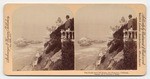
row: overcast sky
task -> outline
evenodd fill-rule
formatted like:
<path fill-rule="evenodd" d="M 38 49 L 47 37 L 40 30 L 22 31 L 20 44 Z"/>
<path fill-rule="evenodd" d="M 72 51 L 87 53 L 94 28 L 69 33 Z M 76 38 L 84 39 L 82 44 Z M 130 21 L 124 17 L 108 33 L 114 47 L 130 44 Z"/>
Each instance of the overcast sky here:
<path fill-rule="evenodd" d="M 77 40 L 83 37 L 88 37 L 88 38 L 101 40 L 102 38 L 102 40 L 107 38 L 108 36 L 112 36 L 110 28 L 110 26 L 114 26 L 119 24 L 119 20 L 120 20 L 122 16 L 125 17 L 126 20 L 128 20 L 128 15 L 131 14 L 132 14 L 134 18 L 135 16 L 133 15 L 135 15 L 134 11 L 130 8 L 126 7 L 123 5 L 89 5 L 91 6 L 87 6 L 79 9 L 76 14 L 75 21 L 75 31 L 77 31 L 76 34 L 76 38 Z"/>
<path fill-rule="evenodd" d="M 45 39 L 43 38 L 46 34 L 47 32 L 46 28 L 47 26 L 51 27 L 51 26 L 55 25 L 56 21 L 58 17 L 62 17 L 61 18 L 64 22 L 66 21 L 65 17 L 67 16 L 65 15 L 70 15 L 72 18 L 72 13 L 68 8 L 57 5 L 32 5 L 28 6 L 20 7 L 19 9 L 15 10 L 15 12 L 13 14 L 13 26 L 14 40 L 19 39 L 17 38 L 23 37 L 30 40 L 41 40 Z"/>
<path fill-rule="evenodd" d="M 64 22 L 66 21 L 65 18 L 66 15 L 70 15 L 71 17 L 75 17 L 75 30 L 76 40 L 77 40 L 83 37 L 86 37 L 94 39 L 104 39 L 109 36 L 111 35 L 111 33 L 110 26 L 114 26 L 118 24 L 122 16 L 124 16 L 128 21 L 128 15 L 131 14 L 132 14 L 135 18 L 133 10 L 123 5 L 91 5 L 85 6 L 77 10 L 77 12 L 73 14 L 75 14 L 75 16 L 73 16 L 71 11 L 69 8 L 61 6 L 62 5 L 31 5 L 27 6 L 21 7 L 19 9 L 15 10 L 15 12 L 13 14 L 13 26 L 14 40 L 16 40 L 18 38 L 23 37 L 27 39 L 43 40 L 43 38 L 46 34 L 46 27 L 48 26 L 50 27 L 54 25 L 58 17 L 62 17 L 61 18 Z"/>

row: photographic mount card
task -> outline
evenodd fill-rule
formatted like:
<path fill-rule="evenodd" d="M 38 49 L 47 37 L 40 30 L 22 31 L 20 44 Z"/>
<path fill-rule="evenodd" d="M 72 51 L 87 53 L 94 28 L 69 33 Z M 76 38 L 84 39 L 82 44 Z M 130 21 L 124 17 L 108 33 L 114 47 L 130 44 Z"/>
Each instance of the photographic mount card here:
<path fill-rule="evenodd" d="M 146 7 L 142 4 L 6 4 L 4 7 L 4 32 L 4 73 L 7 75 L 144 75 L 146 72 Z"/>

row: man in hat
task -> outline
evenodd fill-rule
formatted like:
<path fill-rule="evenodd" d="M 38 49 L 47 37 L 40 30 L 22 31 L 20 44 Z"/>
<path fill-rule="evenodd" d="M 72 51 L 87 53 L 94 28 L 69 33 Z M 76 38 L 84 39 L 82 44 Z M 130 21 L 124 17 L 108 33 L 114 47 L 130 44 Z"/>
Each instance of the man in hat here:
<path fill-rule="evenodd" d="M 128 26 L 128 30 L 129 29 L 133 28 L 133 21 L 131 13 L 128 17 L 129 19 L 128 24 L 127 28 Z"/>
<path fill-rule="evenodd" d="M 67 21 L 65 23 L 65 30 L 66 30 L 71 27 L 71 23 L 69 15 L 66 15 L 66 19 Z"/>

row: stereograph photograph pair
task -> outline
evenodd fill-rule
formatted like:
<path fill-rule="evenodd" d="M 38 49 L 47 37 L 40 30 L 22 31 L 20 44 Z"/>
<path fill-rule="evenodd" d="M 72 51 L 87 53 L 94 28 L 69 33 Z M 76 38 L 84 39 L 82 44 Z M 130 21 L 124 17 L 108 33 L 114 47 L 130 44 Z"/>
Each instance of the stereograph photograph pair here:
<path fill-rule="evenodd" d="M 7 75 L 144 75 L 146 72 L 146 9 L 144 5 L 140 4 L 6 4 L 4 7 L 4 31 L 4 73 Z"/>

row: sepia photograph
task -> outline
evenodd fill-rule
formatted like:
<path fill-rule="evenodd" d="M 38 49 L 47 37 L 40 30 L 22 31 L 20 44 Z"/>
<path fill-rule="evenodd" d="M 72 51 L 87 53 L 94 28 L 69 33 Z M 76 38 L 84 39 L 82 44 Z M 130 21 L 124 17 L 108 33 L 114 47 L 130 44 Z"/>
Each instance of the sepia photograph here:
<path fill-rule="evenodd" d="M 75 20 L 75 39 L 76 37 L 75 46 L 75 69 L 80 70 L 136 70 L 137 68 L 137 39 L 137 17 L 135 13 L 132 9 L 122 5 L 90 5 L 79 9 L 76 15 Z"/>
<path fill-rule="evenodd" d="M 73 70 L 74 68 L 74 19 L 72 15 L 71 11 L 64 7 L 57 5 L 32 5 L 30 6 L 25 6 L 20 9 L 17 9 L 13 14 L 13 52 L 13 70 L 16 71 L 23 71 L 42 70 Z"/>
<path fill-rule="evenodd" d="M 140 4 L 7 4 L 4 8 L 4 59 L 4 73 L 7 75 L 141 75 L 145 74 L 146 70 L 146 10 L 144 5 Z"/>

